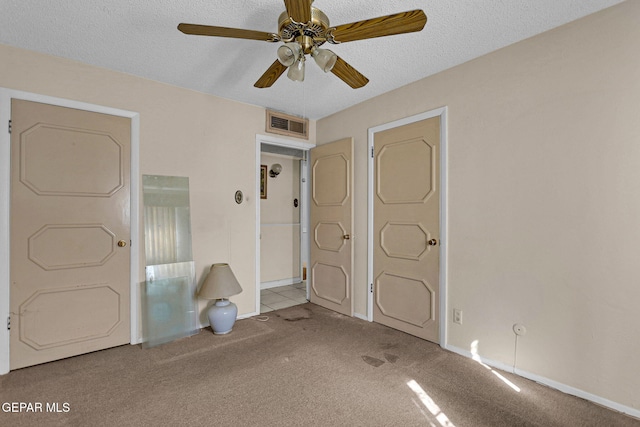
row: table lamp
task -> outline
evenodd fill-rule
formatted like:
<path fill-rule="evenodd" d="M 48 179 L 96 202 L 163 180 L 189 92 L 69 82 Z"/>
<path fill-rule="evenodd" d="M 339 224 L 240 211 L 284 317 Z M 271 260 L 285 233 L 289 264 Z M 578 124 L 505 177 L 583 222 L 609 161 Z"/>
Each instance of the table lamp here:
<path fill-rule="evenodd" d="M 210 307 L 207 312 L 210 324 L 213 330 L 214 334 L 226 334 L 230 332 L 236 320 L 237 314 L 237 306 L 228 300 L 228 297 L 241 293 L 242 289 L 237 280 L 229 265 L 225 263 L 218 263 L 212 265 L 209 272 L 202 285 L 198 294 L 200 298 L 217 300 Z"/>

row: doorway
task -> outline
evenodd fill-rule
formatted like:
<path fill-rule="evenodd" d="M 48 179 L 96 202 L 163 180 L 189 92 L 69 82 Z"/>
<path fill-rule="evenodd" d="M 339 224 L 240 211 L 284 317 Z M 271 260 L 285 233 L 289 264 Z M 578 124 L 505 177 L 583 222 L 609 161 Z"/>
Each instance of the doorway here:
<path fill-rule="evenodd" d="M 446 107 L 369 129 L 368 229 L 368 320 L 378 322 L 444 346 L 446 333 Z"/>
<path fill-rule="evenodd" d="M 11 126 L 12 100 L 21 100 L 78 110 L 126 118 L 130 119 L 129 128 L 131 137 L 130 154 L 130 196 L 129 201 L 130 211 L 130 233 L 132 237 L 129 254 L 130 270 L 126 280 L 126 289 L 129 294 L 131 302 L 129 311 L 130 323 L 127 334 L 128 340 L 133 344 L 140 342 L 140 335 L 138 319 L 139 303 L 139 293 L 136 284 L 138 280 L 138 246 L 137 237 L 139 233 L 139 204 L 138 200 L 139 188 L 138 170 L 139 158 L 139 117 L 138 113 L 90 104 L 24 92 L 0 88 L 0 119 Z M 0 328 L 0 374 L 8 373 L 10 369 L 10 343 L 11 333 L 10 329 L 11 273 L 11 267 L 9 262 L 11 250 L 10 243 L 11 228 L 10 224 L 11 166 L 11 132 L 1 132 L 0 137 L 1 152 L 0 159 L 0 182 L 3 187 L 0 198 L 0 247 L 0 269 L 3 273 L 0 277 L 0 312 L 7 317 L 7 328 Z"/>
<path fill-rule="evenodd" d="M 256 229 L 256 312 L 265 313 L 274 310 L 304 303 L 309 299 L 306 278 L 309 254 L 308 220 L 309 216 L 308 201 L 308 171 L 307 165 L 308 151 L 313 145 L 308 143 L 278 138 L 270 136 L 258 135 L 256 139 Z"/>

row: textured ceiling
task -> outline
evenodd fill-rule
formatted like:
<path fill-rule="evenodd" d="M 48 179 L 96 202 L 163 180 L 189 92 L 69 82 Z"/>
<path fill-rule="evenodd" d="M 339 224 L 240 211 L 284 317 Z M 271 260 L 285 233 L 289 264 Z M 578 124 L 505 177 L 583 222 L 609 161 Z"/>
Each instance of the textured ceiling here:
<path fill-rule="evenodd" d="M 618 3 L 623 0 L 316 0 L 313 5 L 329 16 L 332 26 L 414 9 L 423 9 L 429 19 L 424 30 L 420 32 L 327 46 L 371 80 L 366 87 L 353 90 L 331 73 L 325 74 L 311 61 L 307 61 L 305 83 L 293 82 L 284 75 L 269 89 L 257 89 L 252 86 L 276 58 L 277 43 L 184 35 L 175 28 L 181 22 L 277 32 L 277 18 L 284 9 L 283 0 L 104 0 L 98 1 L 76 0 L 51 1 L 33 0 L 0 0 L 0 43 L 59 56 L 219 96 L 315 119 L 319 119 L 370 98 Z"/>

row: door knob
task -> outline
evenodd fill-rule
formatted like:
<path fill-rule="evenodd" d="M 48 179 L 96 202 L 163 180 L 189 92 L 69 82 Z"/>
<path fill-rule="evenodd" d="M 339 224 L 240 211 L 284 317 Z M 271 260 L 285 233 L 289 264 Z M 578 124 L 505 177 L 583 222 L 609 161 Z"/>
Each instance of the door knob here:
<path fill-rule="evenodd" d="M 117 245 L 120 247 L 125 247 L 127 245 L 126 241 L 122 240 L 118 241 Z"/>
<path fill-rule="evenodd" d="M 428 241 L 428 245 L 432 246 L 436 246 L 438 243 L 439 242 L 435 239 L 431 239 Z"/>
<path fill-rule="evenodd" d="M 350 240 L 350 238 L 351 238 L 349 234 L 345 234 L 344 236 L 343 234 L 343 239 L 346 240 Z"/>

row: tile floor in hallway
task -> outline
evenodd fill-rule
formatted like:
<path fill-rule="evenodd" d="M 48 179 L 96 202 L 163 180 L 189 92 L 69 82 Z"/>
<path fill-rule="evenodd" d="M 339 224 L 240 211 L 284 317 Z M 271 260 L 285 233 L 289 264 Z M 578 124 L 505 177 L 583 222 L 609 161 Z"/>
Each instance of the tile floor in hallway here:
<path fill-rule="evenodd" d="M 297 284 L 277 287 L 261 290 L 261 296 L 260 313 L 266 313 L 275 310 L 306 303 L 306 282 Z"/>

